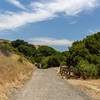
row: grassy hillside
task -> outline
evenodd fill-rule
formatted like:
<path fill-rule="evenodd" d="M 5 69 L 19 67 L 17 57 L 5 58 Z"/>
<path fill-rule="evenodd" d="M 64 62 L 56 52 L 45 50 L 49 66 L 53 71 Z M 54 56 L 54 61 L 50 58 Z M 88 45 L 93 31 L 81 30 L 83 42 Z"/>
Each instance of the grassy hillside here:
<path fill-rule="evenodd" d="M 7 95 L 11 93 L 10 92 L 14 89 L 19 88 L 23 85 L 25 80 L 29 79 L 29 78 L 34 70 L 35 70 L 35 67 L 32 65 L 34 64 L 32 64 L 24 58 L 15 54 L 14 54 L 10 52 L 9 53 L 8 51 L 9 55 L 5 55 L 5 53 L 0 51 L 0 100 L 4 99 L 2 98 L 7 98 Z"/>

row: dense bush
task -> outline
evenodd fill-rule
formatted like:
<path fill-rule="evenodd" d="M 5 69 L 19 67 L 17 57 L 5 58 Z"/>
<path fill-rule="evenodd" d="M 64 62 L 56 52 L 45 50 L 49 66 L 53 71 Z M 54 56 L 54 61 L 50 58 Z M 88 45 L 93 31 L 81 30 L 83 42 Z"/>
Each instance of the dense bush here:
<path fill-rule="evenodd" d="M 25 56 L 32 56 L 34 53 L 36 49 L 35 49 L 34 45 L 30 44 L 29 43 L 24 41 L 25 40 L 16 40 L 11 42 L 12 47 L 17 48 L 19 52 L 23 53 Z"/>
<path fill-rule="evenodd" d="M 35 57 L 35 62 L 40 63 L 42 63 L 40 62 L 46 58 L 43 56 L 37 56 L 39 57 Z"/>
<path fill-rule="evenodd" d="M 14 48 L 16 48 L 20 46 L 21 45 L 27 45 L 28 43 L 23 40 L 14 40 L 16 41 L 12 41 L 11 43 Z"/>
<path fill-rule="evenodd" d="M 48 46 L 41 46 L 35 51 L 34 56 L 36 62 L 42 64 L 42 68 L 48 68 L 48 64 L 46 64 L 47 62 L 48 61 L 44 59 L 47 59 L 51 56 L 56 53 L 56 50 Z M 46 62 L 45 63 L 45 61 L 46 61 Z"/>
<path fill-rule="evenodd" d="M 100 32 L 99 32 L 95 34 L 90 36 L 87 36 L 84 40 L 86 47 L 90 52 L 90 53 L 95 54 L 100 54 Z"/>
<path fill-rule="evenodd" d="M 40 62 L 42 66 L 42 68 L 56 67 L 57 67 L 61 66 L 66 65 L 66 57 L 62 54 L 64 53 L 58 52 L 56 52 L 50 56 L 46 57 L 45 56 L 42 60 L 41 58 L 41 62 Z"/>
<path fill-rule="evenodd" d="M 48 63 L 49 57 L 47 57 L 41 60 L 41 65 L 42 69 L 44 69 L 49 68 Z"/>
<path fill-rule="evenodd" d="M 88 61 L 82 60 L 81 60 L 76 67 L 77 72 L 81 73 L 80 74 L 80 77 L 84 78 L 82 79 L 93 78 L 97 78 L 98 76 L 98 71 L 96 65 L 92 64 L 89 64 Z"/>
<path fill-rule="evenodd" d="M 67 58 L 69 62 L 70 60 L 69 64 L 70 63 L 69 65 L 76 66 L 78 62 L 82 59 L 86 59 L 86 56 L 89 55 L 89 51 L 88 50 L 85 46 L 84 42 L 80 41 L 75 42 L 73 43 L 72 47 L 69 48 L 69 53 Z"/>
<path fill-rule="evenodd" d="M 56 50 L 48 46 L 40 46 L 39 48 L 35 53 L 35 57 L 42 56 L 46 56 L 44 57 L 50 56 L 56 52 Z"/>
<path fill-rule="evenodd" d="M 60 66 L 60 62 L 59 58 L 55 56 L 51 56 L 48 61 L 47 64 L 48 62 L 48 67 L 59 67 Z"/>
<path fill-rule="evenodd" d="M 15 52 L 20 55 L 23 56 L 29 60 L 30 62 L 35 63 L 34 59 L 34 55 L 36 51 L 36 49 L 34 45 L 30 44 L 29 43 L 24 41 L 25 40 L 16 40 L 11 42 L 12 47 L 16 49 L 16 51 Z"/>
<path fill-rule="evenodd" d="M 88 36 L 81 41 L 75 41 L 69 49 L 69 51 L 65 52 L 64 53 L 65 57 L 66 55 L 66 60 L 67 66 L 70 66 L 68 67 L 72 69 L 73 69 L 74 67 L 74 71 L 79 77 L 88 78 L 98 78 L 96 77 L 100 76 L 100 74 L 97 73 L 100 73 L 100 66 L 99 68 L 100 64 L 100 32 L 97 33 L 93 35 L 89 36 Z M 71 66 L 75 66 L 72 68 L 71 67 Z"/>
<path fill-rule="evenodd" d="M 31 57 L 34 53 L 34 52 L 33 48 L 23 45 L 20 45 L 18 48 L 19 52 L 23 53 L 26 57 L 27 56 Z"/>

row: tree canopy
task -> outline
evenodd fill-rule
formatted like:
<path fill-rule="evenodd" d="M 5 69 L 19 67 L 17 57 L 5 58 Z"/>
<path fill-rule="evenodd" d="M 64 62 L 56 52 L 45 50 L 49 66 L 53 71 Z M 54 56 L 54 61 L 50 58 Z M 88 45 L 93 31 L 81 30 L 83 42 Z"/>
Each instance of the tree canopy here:
<path fill-rule="evenodd" d="M 69 68 L 72 68 L 72 66 L 78 70 L 76 71 L 80 71 L 81 73 L 84 72 L 83 74 L 85 74 L 84 70 L 85 72 L 86 70 L 88 74 L 92 74 L 92 70 L 94 70 L 94 74 L 92 76 L 90 75 L 87 75 L 87 77 L 94 77 L 93 76 L 94 75 L 95 77 L 100 76 L 100 66 L 99 68 L 100 64 L 100 32 L 97 33 L 90 36 L 88 36 L 82 40 L 80 41 L 75 41 L 66 53 L 66 58 L 67 66 L 69 66 Z"/>

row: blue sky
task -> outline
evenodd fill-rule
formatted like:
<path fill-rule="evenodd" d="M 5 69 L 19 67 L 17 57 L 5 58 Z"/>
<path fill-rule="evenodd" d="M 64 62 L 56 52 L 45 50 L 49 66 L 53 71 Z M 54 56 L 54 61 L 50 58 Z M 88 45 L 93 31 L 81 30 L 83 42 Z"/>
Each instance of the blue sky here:
<path fill-rule="evenodd" d="M 52 0 L 0 0 L 0 38 L 3 39 L 13 40 L 18 39 L 22 39 L 29 42 L 34 44 L 47 45 L 51 46 L 58 50 L 63 51 L 67 50 L 67 47 L 71 46 L 72 42 L 76 40 L 80 40 L 87 36 L 99 31 L 100 31 L 100 1 L 98 0 Z"/>

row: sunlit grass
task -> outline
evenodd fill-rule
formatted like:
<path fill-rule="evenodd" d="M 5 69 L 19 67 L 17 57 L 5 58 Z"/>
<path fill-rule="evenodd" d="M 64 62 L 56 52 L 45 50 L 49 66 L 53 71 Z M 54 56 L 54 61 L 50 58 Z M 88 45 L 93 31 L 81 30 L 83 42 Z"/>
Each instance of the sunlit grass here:
<path fill-rule="evenodd" d="M 13 89 L 19 88 L 24 84 L 25 80 L 29 79 L 33 71 L 36 69 L 33 64 L 29 63 L 26 59 L 14 54 L 10 55 L 12 56 L 8 56 L 2 55 L 4 54 L 0 52 L 0 100 L 4 100 L 2 99 L 5 98 L 7 99 L 7 95 L 10 94 Z"/>

